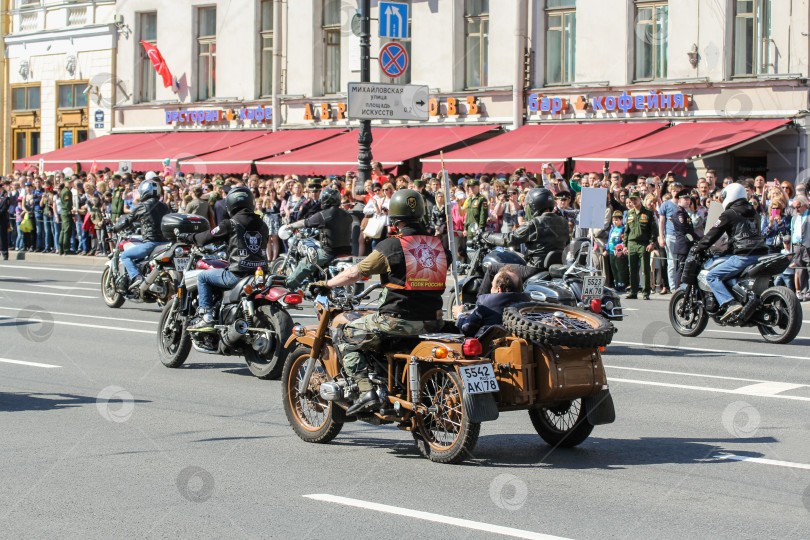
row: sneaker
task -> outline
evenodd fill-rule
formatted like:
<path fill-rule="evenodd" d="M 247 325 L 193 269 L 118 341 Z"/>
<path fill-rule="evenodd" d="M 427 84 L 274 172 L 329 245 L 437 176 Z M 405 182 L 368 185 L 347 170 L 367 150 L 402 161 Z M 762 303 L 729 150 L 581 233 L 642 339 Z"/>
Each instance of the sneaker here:
<path fill-rule="evenodd" d="M 215 332 L 214 324 L 213 320 L 207 322 L 204 318 L 200 318 L 198 321 L 188 327 L 186 331 L 193 332 Z"/>
<path fill-rule="evenodd" d="M 725 322 L 738 312 L 743 308 L 742 304 L 736 301 L 730 301 L 727 305 L 725 312 L 720 319 L 721 322 Z"/>

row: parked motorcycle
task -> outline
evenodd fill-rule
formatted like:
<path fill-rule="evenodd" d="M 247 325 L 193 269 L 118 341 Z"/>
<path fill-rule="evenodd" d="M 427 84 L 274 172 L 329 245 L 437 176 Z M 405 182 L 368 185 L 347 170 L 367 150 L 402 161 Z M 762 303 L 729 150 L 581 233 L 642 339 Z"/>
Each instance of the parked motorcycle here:
<path fill-rule="evenodd" d="M 293 322 L 287 310 L 298 309 L 302 301 L 301 295 L 289 291 L 283 287 L 283 276 L 271 276 L 267 279 L 259 268 L 254 275 L 245 276 L 232 288 L 223 292 L 214 309 L 219 321 L 214 332 L 188 332 L 187 327 L 196 316 L 199 303 L 197 277 L 201 271 L 213 268 L 227 268 L 228 264 L 224 261 L 211 258 L 217 248 L 191 246 L 176 248 L 176 256 L 188 260 L 175 288 L 177 293 L 164 307 L 158 326 L 157 343 L 160 358 L 165 367 L 179 368 L 187 359 L 192 347 L 201 353 L 243 356 L 251 373 L 258 378 L 273 379 L 280 376 L 289 350 L 284 341 L 292 332 Z M 178 233 L 188 232 L 180 226 Z"/>
<path fill-rule="evenodd" d="M 774 278 L 788 268 L 792 256 L 778 254 L 761 256 L 757 263 L 748 267 L 738 276 L 727 282 L 735 299 L 743 305 L 743 309 L 726 321 L 719 320 L 724 312 L 712 292 L 707 279 L 709 271 L 724 261 L 726 257 L 716 257 L 693 250 L 688 256 L 684 266 L 681 288 L 674 292 L 669 305 L 669 315 L 672 326 L 681 336 L 694 337 L 702 333 L 711 319 L 721 326 L 746 327 L 756 326 L 764 339 L 769 342 L 782 344 L 791 342 L 799 333 L 802 323 L 802 309 L 794 292 L 784 286 L 774 286 Z"/>
<path fill-rule="evenodd" d="M 287 226 L 282 228 L 279 232 L 279 237 L 283 240 L 288 242 L 288 249 L 286 254 L 282 254 L 270 264 L 269 270 L 270 274 L 288 277 L 301 260 L 317 260 L 317 256 L 313 257 L 312 253 L 317 253 L 321 246 L 318 229 L 308 228 L 299 229 L 294 231 Z M 306 293 L 307 289 L 306 284 L 327 279 L 356 264 L 361 259 L 351 256 L 334 258 L 328 268 L 317 267 L 317 271 L 308 279 L 302 285 L 301 289 Z M 352 294 L 359 294 L 365 288 L 361 280 L 351 288 Z"/>
<path fill-rule="evenodd" d="M 451 322 L 445 324 L 444 332 L 410 336 L 386 336 L 379 351 L 366 351 L 373 366 L 369 374 L 382 403 L 379 408 L 348 417 L 345 411 L 360 394 L 356 384 L 346 373 L 333 345 L 333 331 L 370 311 L 359 309 L 361 301 L 381 285 L 377 284 L 355 297 L 333 288 L 329 297 L 318 296 L 315 304 L 320 322 L 315 326 L 296 325 L 288 344 L 298 345 L 287 358 L 282 376 L 282 398 L 286 416 L 294 432 L 305 442 L 326 443 L 338 436 L 345 422 L 360 420 L 376 425 L 397 424 L 400 429 L 410 431 L 422 456 L 439 463 L 457 463 L 471 456 L 483 422 L 497 420 L 500 411 L 528 410 L 531 422 L 542 439 L 556 447 L 570 447 L 583 443 L 596 425 L 614 422 L 615 414 L 600 354 L 615 333 L 612 325 L 597 315 L 566 307 L 536 303 L 519 304 L 506 309 L 503 326 L 490 327 L 479 339 L 463 337 Z"/>

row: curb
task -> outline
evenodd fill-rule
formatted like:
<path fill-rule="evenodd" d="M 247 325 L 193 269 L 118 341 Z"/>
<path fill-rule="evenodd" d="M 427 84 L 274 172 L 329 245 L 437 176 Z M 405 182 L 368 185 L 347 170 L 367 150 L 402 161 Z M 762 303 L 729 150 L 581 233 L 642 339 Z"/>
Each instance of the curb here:
<path fill-rule="evenodd" d="M 102 267 L 109 261 L 106 257 L 71 255 L 62 256 L 55 254 L 47 253 L 25 252 L 16 251 L 14 252 L 9 252 L 9 262 L 18 261 L 53 264 L 62 264 L 97 267 Z"/>

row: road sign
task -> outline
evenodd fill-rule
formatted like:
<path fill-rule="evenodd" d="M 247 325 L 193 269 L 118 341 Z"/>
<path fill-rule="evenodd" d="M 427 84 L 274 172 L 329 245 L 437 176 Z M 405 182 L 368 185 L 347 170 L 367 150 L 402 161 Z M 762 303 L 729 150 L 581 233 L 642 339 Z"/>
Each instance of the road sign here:
<path fill-rule="evenodd" d="M 379 2 L 379 35 L 381 38 L 404 39 L 408 39 L 408 4 L 392 2 Z"/>
<path fill-rule="evenodd" d="M 412 120 L 427 121 L 429 117 L 428 107 L 429 95 L 429 89 L 427 85 L 406 85 L 375 83 L 348 83 L 348 117 L 352 119 L 369 119 Z"/>
<path fill-rule="evenodd" d="M 382 49 L 379 55 L 379 63 L 383 72 L 388 76 L 392 78 L 398 77 L 404 73 L 408 66 L 408 56 L 404 47 L 397 43 L 387 43 Z"/>
<path fill-rule="evenodd" d="M 129 173 L 133 172 L 132 171 L 132 166 L 131 161 L 119 161 L 118 172 L 122 174 Z"/>

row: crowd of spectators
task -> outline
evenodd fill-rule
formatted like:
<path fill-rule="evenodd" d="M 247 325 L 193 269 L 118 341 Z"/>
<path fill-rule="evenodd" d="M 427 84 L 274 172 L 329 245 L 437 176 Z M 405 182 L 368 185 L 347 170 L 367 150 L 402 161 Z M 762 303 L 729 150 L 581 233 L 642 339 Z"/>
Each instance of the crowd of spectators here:
<path fill-rule="evenodd" d="M 379 163 L 373 163 L 371 178 L 362 184 L 354 171 L 322 178 L 292 175 L 279 176 L 182 174 L 167 166 L 162 171 L 121 175 L 107 169 L 91 173 L 18 171 L 0 181 L 0 226 L 7 215 L 8 235 L 0 235 L 0 249 L 5 259 L 8 250 L 58 252 L 61 231 L 69 220 L 69 254 L 104 256 L 110 252 L 110 239 L 103 223 L 105 216 L 114 221 L 137 203 L 137 185 L 145 179 L 154 179 L 163 185 L 163 201 L 175 212 L 193 213 L 206 218 L 214 226 L 227 216 L 223 198 L 233 186 L 246 186 L 254 192 L 257 211 L 268 225 L 271 236 L 267 248 L 268 260 L 274 260 L 286 249 L 278 234 L 280 226 L 308 217 L 319 210 L 318 199 L 323 188 L 330 187 L 341 191 L 341 206 L 354 216 L 352 243 L 354 255 L 366 256 L 387 233 L 387 220 L 388 203 L 395 190 L 406 188 L 420 190 L 427 202 L 426 226 L 448 246 L 448 203 L 460 261 L 468 258 L 465 243 L 469 230 L 468 201 L 483 196 L 487 215 L 481 218 L 485 231 L 508 233 L 532 218 L 524 204 L 525 195 L 534 187 L 546 187 L 555 193 L 556 211 L 568 220 L 571 237 L 589 237 L 594 245 L 594 261 L 610 283 L 622 290 L 628 285 L 622 276 L 627 265 L 622 237 L 631 198 L 638 198 L 646 209 L 652 211 L 659 229 L 650 267 L 656 292 L 666 294 L 679 285 L 679 270 L 672 247 L 672 216 L 681 195 L 697 238 L 703 235 L 710 202 L 719 199 L 722 188 L 735 180 L 745 186 L 751 203 L 760 214 L 762 231 L 771 253 L 794 252 L 794 268 L 784 280 L 802 300 L 808 298 L 807 271 L 810 261 L 810 236 L 801 234 L 808 214 L 808 200 L 804 185 L 793 186 L 790 182 L 766 181 L 765 177 L 719 179 L 712 169 L 692 187 L 686 189 L 675 175 L 626 177 L 618 172 L 575 173 L 566 179 L 550 164 L 542 164 L 540 174 L 531 174 L 520 168 L 512 174 L 450 175 L 450 201 L 446 200 L 443 176 L 427 174 L 417 178 L 387 174 Z M 582 187 L 605 187 L 608 193 L 604 224 L 601 229 L 583 229 L 578 226 Z"/>

